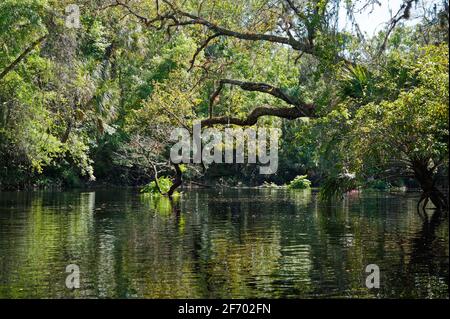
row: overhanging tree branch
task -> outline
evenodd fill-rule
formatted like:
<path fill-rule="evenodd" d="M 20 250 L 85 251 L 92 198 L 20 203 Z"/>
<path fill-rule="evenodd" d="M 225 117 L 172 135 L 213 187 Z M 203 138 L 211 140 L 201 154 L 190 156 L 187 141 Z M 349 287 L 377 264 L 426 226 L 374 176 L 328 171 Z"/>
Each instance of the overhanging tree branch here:
<path fill-rule="evenodd" d="M 263 41 L 287 45 L 291 47 L 294 50 L 309 54 L 313 56 L 317 56 L 321 53 L 314 47 L 312 39 L 314 36 L 315 30 L 308 30 L 313 34 L 309 34 L 307 39 L 299 40 L 295 38 L 287 31 L 288 36 L 283 36 L 261 33 L 245 32 L 241 32 L 225 28 L 203 18 L 182 10 L 178 8 L 168 0 L 162 0 L 173 12 L 173 16 L 176 16 L 180 18 L 173 19 L 173 24 L 168 25 L 169 28 L 172 27 L 192 25 L 202 25 L 212 31 L 219 36 L 226 36 L 249 41 Z M 336 55 L 336 60 L 342 62 L 346 65 L 350 65 L 355 66 L 354 62 L 349 60 L 342 56 Z M 300 15 L 303 19 L 307 19 L 301 15 L 301 12 L 297 10 L 296 14 Z M 188 20 L 182 20 L 182 18 L 188 18 Z"/>
<path fill-rule="evenodd" d="M 148 27 L 152 27 L 160 31 L 164 26 L 165 21 L 170 20 L 174 21 L 175 23 L 179 21 L 176 18 L 173 13 L 169 12 L 170 13 L 160 14 L 159 11 L 159 3 L 160 2 L 156 1 L 157 15 L 153 18 L 149 18 L 139 14 L 134 10 L 126 3 L 124 3 L 118 0 L 114 0 L 116 1 L 99 9 L 102 10 L 115 7 L 122 7 L 127 10 L 129 14 L 130 14 L 136 18 Z M 153 25 L 157 22 L 162 23 L 158 26 Z"/>
<path fill-rule="evenodd" d="M 303 43 L 291 37 L 285 37 L 276 35 L 268 34 L 244 32 L 239 32 L 222 27 L 203 18 L 176 8 L 173 4 L 166 0 L 162 0 L 172 9 L 174 13 L 179 15 L 180 17 L 189 18 L 189 20 L 173 22 L 175 23 L 171 27 L 187 25 L 202 25 L 220 35 L 232 37 L 244 40 L 259 41 L 265 41 L 283 44 L 291 46 L 293 49 L 313 54 L 312 48 L 307 43 Z"/>
<path fill-rule="evenodd" d="M 210 98 L 209 118 L 202 121 L 204 125 L 225 124 L 229 123 L 242 126 L 255 124 L 260 116 L 275 116 L 290 119 L 313 116 L 314 106 L 303 102 L 296 98 L 289 95 L 281 89 L 265 83 L 251 82 L 241 81 L 228 79 L 224 79 L 219 82 L 219 86 Z M 163 15 L 158 14 L 157 18 L 151 19 L 144 19 L 118 0 L 116 0 L 117 5 L 126 7 L 128 11 L 142 21 L 148 26 L 157 21 L 171 20 L 171 23 L 167 25 L 168 29 L 181 26 L 200 25 L 213 32 L 197 49 L 191 61 L 190 70 L 194 66 L 195 60 L 200 52 L 205 49 L 212 40 L 220 36 L 224 36 L 251 41 L 264 41 L 286 45 L 290 46 L 294 50 L 313 55 L 319 55 L 313 46 L 311 41 L 302 41 L 295 38 L 288 32 L 288 36 L 283 36 L 272 34 L 250 32 L 244 31 L 240 32 L 223 27 L 204 18 L 182 10 L 167 0 L 161 1 L 168 6 L 168 13 Z M 269 94 L 295 107 L 287 108 L 259 107 L 255 109 L 244 119 L 226 116 L 213 118 L 213 104 L 223 88 L 225 84 L 238 86 L 242 89 L 248 91 L 255 91 Z M 347 64 L 354 64 L 342 57 L 337 57 L 337 59 Z M 301 13 L 297 10 L 296 14 Z M 164 16 L 168 18 L 160 18 Z"/>
<path fill-rule="evenodd" d="M 291 96 L 287 94 L 280 88 L 272 86 L 272 85 L 260 82 L 252 82 L 242 81 L 230 79 L 222 79 L 220 82 L 221 85 L 227 84 L 239 86 L 242 89 L 248 91 L 255 91 L 269 94 L 282 100 L 286 102 L 291 105 L 302 106 L 302 103 L 298 99 Z"/>
<path fill-rule="evenodd" d="M 285 1 L 288 5 L 288 7 L 292 9 L 295 14 L 301 19 L 304 19 L 305 17 L 303 13 L 299 10 L 299 8 L 295 6 L 292 0 L 285 0 Z"/>
<path fill-rule="evenodd" d="M 314 106 L 309 104 L 305 104 L 303 108 L 297 107 L 296 106 L 287 108 L 278 108 L 267 106 L 258 107 L 253 110 L 245 119 L 234 117 L 225 116 L 208 118 L 201 121 L 201 125 L 207 127 L 221 124 L 225 125 L 230 124 L 241 126 L 250 126 L 255 125 L 260 117 L 265 116 L 273 116 L 277 117 L 291 120 L 296 119 L 302 117 L 314 117 Z"/>
<path fill-rule="evenodd" d="M 258 82 L 254 82 L 242 81 L 230 79 L 221 79 L 217 88 L 213 93 L 210 98 L 209 105 L 209 117 L 212 118 L 213 114 L 213 106 L 217 98 L 221 92 L 225 84 L 234 85 L 239 87 L 244 90 L 249 91 L 253 91 L 265 93 L 273 96 L 284 101 L 289 104 L 296 106 L 297 109 L 304 112 L 303 116 L 308 116 L 311 110 L 311 105 L 304 103 L 298 99 L 289 95 L 283 90 L 281 88 L 275 87 L 269 84 Z"/>
<path fill-rule="evenodd" d="M 320 50 L 316 50 L 311 40 L 311 35 L 307 38 L 299 40 L 295 38 L 287 31 L 288 36 L 282 36 L 273 34 L 249 32 L 245 31 L 240 32 L 223 27 L 204 18 L 182 10 L 177 7 L 168 0 L 161 0 L 168 6 L 169 10 L 166 14 L 159 14 L 159 9 L 156 17 L 151 19 L 144 17 L 136 12 L 128 5 L 118 0 L 115 3 L 106 7 L 113 7 L 122 6 L 132 15 L 149 27 L 161 29 L 166 25 L 169 33 L 170 28 L 182 26 L 196 25 L 200 25 L 204 26 L 215 34 L 207 38 L 207 42 L 200 46 L 195 55 L 193 61 L 201 50 L 203 50 L 212 39 L 221 36 L 225 36 L 243 40 L 254 41 L 263 41 L 281 44 L 289 46 L 294 50 L 316 56 L 320 55 Z M 354 65 L 355 63 L 342 56 L 336 55 L 336 60 L 343 62 L 347 65 Z M 158 26 L 152 24 L 159 22 L 162 24 Z M 165 23 L 171 21 L 170 25 Z"/>
<path fill-rule="evenodd" d="M 190 61 L 191 65 L 188 71 L 193 70 L 191 69 L 195 66 L 194 65 L 196 58 L 201 51 L 206 48 L 211 41 L 218 37 L 222 35 L 223 34 L 217 33 L 210 36 L 209 36 L 197 49 L 193 56 L 192 60 Z"/>

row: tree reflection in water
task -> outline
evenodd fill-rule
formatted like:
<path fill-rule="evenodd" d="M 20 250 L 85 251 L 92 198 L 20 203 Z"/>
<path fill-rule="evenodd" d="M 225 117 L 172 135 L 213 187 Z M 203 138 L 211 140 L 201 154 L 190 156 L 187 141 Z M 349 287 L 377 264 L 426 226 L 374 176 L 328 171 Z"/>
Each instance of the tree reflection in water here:
<path fill-rule="evenodd" d="M 332 297 L 355 297 L 362 298 L 385 297 L 448 297 L 448 217 L 436 214 L 422 222 L 415 210 L 417 198 L 401 198 L 384 193 L 353 194 L 342 201 L 329 204 L 320 204 L 314 191 L 297 191 L 270 189 L 254 190 L 227 190 L 220 193 L 209 190 L 190 191 L 177 198 L 144 196 L 129 190 L 113 190 L 89 192 L 0 194 L 0 297 L 145 297 L 149 298 L 218 297 L 287 297 L 291 298 Z M 82 276 L 80 290 L 68 291 L 65 287 L 65 265 L 74 263 L 80 266 Z M 381 289 L 370 290 L 365 287 L 365 266 L 374 263 L 380 266 L 381 272 Z"/>

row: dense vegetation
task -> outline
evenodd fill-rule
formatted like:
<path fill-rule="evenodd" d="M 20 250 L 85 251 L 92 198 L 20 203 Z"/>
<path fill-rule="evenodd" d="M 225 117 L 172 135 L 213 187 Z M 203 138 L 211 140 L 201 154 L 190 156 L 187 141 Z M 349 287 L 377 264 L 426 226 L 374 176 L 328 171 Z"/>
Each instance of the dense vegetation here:
<path fill-rule="evenodd" d="M 21 189 L 35 187 L 73 187 L 88 183 L 107 183 L 125 185 L 143 185 L 153 181 L 149 188 L 159 188 L 157 181 L 161 179 L 170 194 L 184 180 L 200 184 L 259 185 L 266 181 L 281 184 L 288 183 L 299 175 L 305 175 L 317 186 L 321 186 L 325 197 L 361 186 L 383 188 L 394 186 L 421 187 L 424 198 L 440 208 L 448 205 L 443 191 L 448 173 L 448 5 L 446 1 L 425 1 L 405 0 L 400 9 L 376 36 L 370 37 L 360 32 L 354 17 L 359 10 L 368 11 L 378 2 L 373 0 L 347 1 L 331 0 L 301 1 L 289 0 L 212 1 L 206 0 L 76 1 L 81 13 L 80 28 L 68 27 L 66 7 L 74 1 L 32 0 L 3 0 L 0 5 L 0 189 Z M 280 150 L 280 164 L 276 175 L 259 175 L 255 165 L 243 164 L 190 165 L 181 168 L 169 162 L 170 130 L 174 127 L 191 127 L 194 120 L 201 120 L 204 126 L 267 126 L 280 128 L 283 134 Z M 412 11 L 421 16 L 416 24 L 406 24 Z M 344 16 L 351 27 L 344 30 L 340 25 Z M 175 176 L 175 186 L 166 178 Z"/>

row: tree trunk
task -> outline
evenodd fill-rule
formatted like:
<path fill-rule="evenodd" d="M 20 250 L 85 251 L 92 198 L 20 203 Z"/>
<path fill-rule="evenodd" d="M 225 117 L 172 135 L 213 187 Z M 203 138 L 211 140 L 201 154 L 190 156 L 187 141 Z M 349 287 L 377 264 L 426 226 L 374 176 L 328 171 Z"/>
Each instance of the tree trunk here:
<path fill-rule="evenodd" d="M 173 183 L 167 194 L 169 197 L 170 198 L 178 187 L 181 186 L 182 182 L 182 173 L 178 163 L 176 164 L 172 163 L 175 169 L 176 173 L 176 175 L 174 179 L 173 178 Z"/>
<path fill-rule="evenodd" d="M 425 207 L 429 198 L 434 205 L 438 210 L 448 210 L 448 205 L 446 196 L 436 187 L 435 182 L 435 178 L 433 170 L 428 167 L 428 161 L 413 161 L 413 167 L 414 175 L 420 185 L 422 189 L 423 193 L 418 205 L 425 199 Z"/>
<path fill-rule="evenodd" d="M 66 143 L 69 137 L 72 130 L 73 122 L 73 120 L 71 116 L 70 119 L 68 121 L 65 132 L 64 133 L 60 140 L 62 143 Z"/>
<path fill-rule="evenodd" d="M 150 163 L 152 166 L 154 173 L 154 177 L 155 185 L 159 193 L 162 194 L 162 193 L 159 183 L 158 176 L 158 172 L 156 166 L 153 162 L 150 161 Z"/>

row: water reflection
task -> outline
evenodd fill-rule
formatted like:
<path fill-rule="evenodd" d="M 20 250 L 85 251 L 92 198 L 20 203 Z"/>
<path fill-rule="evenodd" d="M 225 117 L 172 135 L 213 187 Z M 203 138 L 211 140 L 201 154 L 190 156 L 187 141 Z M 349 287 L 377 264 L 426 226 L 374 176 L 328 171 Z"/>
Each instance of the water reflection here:
<path fill-rule="evenodd" d="M 188 192 L 172 201 L 164 197 L 145 196 L 129 190 L 114 190 L 89 192 L 37 193 L 0 193 L 0 297 L 12 298 L 37 297 L 77 298 L 81 297 L 166 298 L 288 297 L 292 298 L 331 297 L 349 297 L 370 298 L 377 297 L 448 298 L 448 218 L 437 213 L 422 221 L 414 208 L 417 198 L 404 199 L 381 193 L 355 194 L 338 203 L 326 206 L 318 203 L 315 192 L 263 189 L 218 191 L 206 190 Z M 65 288 L 65 266 L 72 263 L 79 265 L 81 270 L 81 289 L 71 291 Z M 375 291 L 365 288 L 365 266 L 373 262 L 381 268 L 381 288 Z"/>

